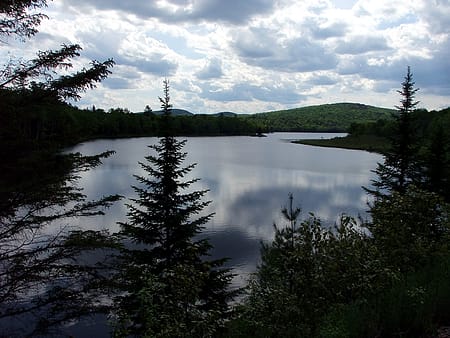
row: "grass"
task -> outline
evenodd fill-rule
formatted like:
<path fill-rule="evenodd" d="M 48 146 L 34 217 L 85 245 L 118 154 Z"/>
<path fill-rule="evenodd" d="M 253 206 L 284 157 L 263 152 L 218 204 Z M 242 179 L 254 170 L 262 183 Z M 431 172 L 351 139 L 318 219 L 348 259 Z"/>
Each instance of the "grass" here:
<path fill-rule="evenodd" d="M 390 144 L 388 139 L 382 137 L 371 135 L 361 135 L 355 136 L 349 135 L 345 137 L 338 137 L 330 139 L 318 139 L 298 140 L 292 141 L 293 143 L 316 146 L 325 147 L 330 147 L 348 149 L 363 150 L 380 153 L 382 154 L 387 152 L 389 148 Z"/>

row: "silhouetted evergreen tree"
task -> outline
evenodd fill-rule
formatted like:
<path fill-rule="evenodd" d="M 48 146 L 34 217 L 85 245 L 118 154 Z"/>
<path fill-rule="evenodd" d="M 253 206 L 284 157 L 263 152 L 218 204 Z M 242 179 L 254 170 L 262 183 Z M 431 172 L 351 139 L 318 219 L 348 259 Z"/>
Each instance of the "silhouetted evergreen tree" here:
<path fill-rule="evenodd" d="M 70 74 L 69 70 L 73 67 L 72 59 L 80 56 L 81 48 L 78 44 L 63 45 L 58 50 L 38 51 L 36 57 L 30 60 L 24 60 L 13 56 L 0 70 L 0 127 L 1 157 L 13 156 L 19 146 L 22 152 L 29 148 L 33 151 L 38 147 L 43 148 L 42 139 L 47 139 L 46 147 L 57 147 L 61 145 L 61 140 L 54 137 L 56 133 L 51 126 L 51 120 L 55 120 L 55 114 L 50 114 L 56 108 L 63 110 L 67 99 L 78 100 L 82 92 L 94 88 L 96 84 L 106 78 L 110 73 L 110 68 L 115 64 L 111 58 L 103 62 L 93 60 L 90 66 Z M 26 39 L 37 33 L 37 27 L 43 19 L 48 18 L 45 14 L 39 13 L 39 9 L 47 6 L 47 0 L 7 0 L 0 3 L 0 40 L 11 37 Z M 59 75 L 58 71 L 64 71 L 66 75 Z"/>
<path fill-rule="evenodd" d="M 79 173 L 101 164 L 100 160 L 112 153 L 88 157 L 84 157 L 79 154 L 63 155 L 35 153 L 33 157 L 22 158 L 15 161 L 8 160 L 1 165 L 0 192 L 0 329 L 2 334 L 22 337 L 44 334 L 65 322 L 74 320 L 93 313 L 108 311 L 100 300 L 104 295 L 102 281 L 107 281 L 100 272 L 103 268 L 102 257 L 98 250 L 115 244 L 107 239 L 107 234 L 100 231 L 82 231 L 69 224 L 75 218 L 104 214 L 102 210 L 117 200 L 119 196 L 110 196 L 94 201 L 87 201 L 85 196 L 75 183 Z"/>
<path fill-rule="evenodd" d="M 103 63 L 93 62 L 92 67 L 80 71 L 74 74 L 57 77 L 57 71 L 62 69 L 66 71 L 72 66 L 70 59 L 79 55 L 80 46 L 71 44 L 56 51 L 38 52 L 37 58 L 29 61 L 13 59 L 0 70 L 0 181 L 0 326 L 1 335 L 24 336 L 48 333 L 50 328 L 99 311 L 105 311 L 105 303 L 99 301 L 104 296 L 101 260 L 105 257 L 97 256 L 99 248 L 115 245 L 107 240 L 105 233 L 97 231 L 83 231 L 69 225 L 72 218 L 103 214 L 102 210 L 118 199 L 118 196 L 108 196 L 96 201 L 87 201 L 86 197 L 75 184 L 80 173 L 100 164 L 101 159 L 113 153 L 109 152 L 95 156 L 84 157 L 79 154 L 61 154 L 62 140 L 54 135 L 53 130 L 44 125 L 38 113 L 49 116 L 53 109 L 63 107 L 66 98 L 78 99 L 80 92 L 93 87 L 108 75 L 113 62 L 109 60 Z M 10 37 L 27 38 L 35 34 L 40 21 L 47 16 L 35 11 L 47 5 L 45 0 L 8 0 L 0 2 L 0 40 Z"/>
<path fill-rule="evenodd" d="M 121 235 L 125 243 L 123 273 L 122 282 L 127 294 L 119 300 L 119 334 L 133 334 L 163 337 L 192 337 L 211 336 L 224 321 L 228 311 L 228 301 L 231 295 L 227 289 L 232 276 L 228 270 L 221 268 L 224 260 L 204 261 L 211 247 L 207 240 L 198 238 L 204 224 L 211 218 L 213 214 L 197 216 L 210 202 L 201 201 L 207 190 L 191 191 L 190 187 L 197 179 L 183 181 L 184 177 L 193 169 L 194 165 L 182 166 L 187 153 L 181 151 L 186 142 L 178 140 L 171 135 L 170 120 L 169 85 L 167 79 L 164 83 L 164 96 L 160 99 L 163 111 L 164 134 L 157 144 L 148 146 L 156 152 L 147 156 L 145 163 L 140 163 L 148 176 L 135 176 L 139 183 L 134 189 L 138 196 L 128 207 L 128 222 L 121 224 Z"/>
<path fill-rule="evenodd" d="M 45 14 L 33 12 L 30 13 L 29 10 L 46 7 L 48 1 L 44 0 L 4 0 L 0 2 L 0 36 L 16 36 L 23 39 L 28 38 L 34 35 L 38 32 L 36 27 L 40 24 L 43 19 L 48 17 Z"/>
<path fill-rule="evenodd" d="M 400 106 L 396 106 L 399 112 L 397 116 L 395 125 L 391 139 L 391 149 L 385 156 L 384 163 L 379 163 L 375 171 L 378 177 L 373 183 L 375 190 L 366 188 L 367 191 L 377 197 L 395 192 L 403 193 L 408 185 L 413 182 L 419 180 L 418 173 L 414 130 L 412 130 L 412 113 L 415 107 L 419 102 L 413 100 L 418 89 L 414 88 L 414 84 L 412 74 L 408 65 L 406 76 L 402 84 L 402 89 L 398 91 L 402 97 Z"/>

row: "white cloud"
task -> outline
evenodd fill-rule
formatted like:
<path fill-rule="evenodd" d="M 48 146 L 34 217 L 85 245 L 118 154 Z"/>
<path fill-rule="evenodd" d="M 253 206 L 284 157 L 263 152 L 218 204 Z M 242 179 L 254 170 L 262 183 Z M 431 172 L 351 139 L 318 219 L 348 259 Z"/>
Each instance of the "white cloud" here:
<path fill-rule="evenodd" d="M 197 78 L 200 79 L 204 80 L 216 78 L 220 78 L 223 74 L 222 68 L 222 64 L 221 60 L 217 58 L 213 58 L 213 59 L 208 60 L 207 64 L 199 71 L 196 74 Z"/>
<path fill-rule="evenodd" d="M 345 40 L 340 43 L 335 50 L 339 54 L 352 54 L 350 55 L 362 54 L 370 52 L 382 52 L 390 49 L 385 38 L 381 36 L 357 36 L 352 36 Z"/>
<path fill-rule="evenodd" d="M 234 111 L 241 112 L 256 112 L 302 105 L 347 101 L 353 101 L 381 106 L 393 107 L 399 101 L 395 89 L 399 88 L 408 64 L 412 67 L 416 84 L 420 89 L 418 99 L 430 109 L 439 108 L 450 102 L 450 20 L 450 3 L 445 0 L 414 0 L 401 2 L 362 0 L 357 1 L 329 0 L 247 0 L 185 0 L 139 1 L 64 0 L 50 3 L 46 13 L 51 17 L 40 26 L 40 33 L 25 45 L 14 41 L 0 49 L 0 62 L 5 63 L 11 54 L 31 58 L 36 50 L 56 49 L 63 43 L 78 43 L 84 48 L 81 58 L 74 61 L 74 68 L 86 66 L 91 59 L 102 61 L 112 57 L 117 63 L 110 78 L 96 89 L 85 94 L 79 105 L 94 105 L 106 108 L 117 106 L 127 107 L 133 111 L 141 111 L 146 104 L 157 108 L 163 78 L 168 76 L 173 84 L 171 94 L 174 106 L 198 112 Z"/>

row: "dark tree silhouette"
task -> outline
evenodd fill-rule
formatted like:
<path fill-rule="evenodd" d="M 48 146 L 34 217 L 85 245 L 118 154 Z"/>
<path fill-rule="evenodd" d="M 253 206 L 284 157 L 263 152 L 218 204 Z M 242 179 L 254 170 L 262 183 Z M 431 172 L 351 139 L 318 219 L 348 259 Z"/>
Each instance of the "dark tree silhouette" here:
<path fill-rule="evenodd" d="M 103 214 L 104 209 L 120 197 L 108 196 L 95 201 L 87 201 L 86 197 L 76 185 L 76 181 L 81 172 L 99 165 L 102 158 L 110 156 L 113 152 L 87 157 L 77 154 L 61 154 L 61 148 L 65 143 L 49 134 L 45 142 L 39 137 L 42 133 L 36 118 L 37 110 L 45 114 L 54 107 L 61 107 L 65 99 L 78 99 L 80 92 L 92 87 L 109 74 L 109 69 L 113 64 L 112 59 L 102 63 L 94 61 L 91 67 L 72 74 L 58 77 L 58 70 L 66 70 L 72 66 L 70 59 L 79 55 L 80 45 L 63 46 L 60 50 L 39 52 L 36 59 L 30 61 L 12 60 L 0 71 L 0 190 L 0 319 L 1 335 L 30 336 L 47 333 L 49 329 L 69 320 L 73 320 L 98 311 L 105 311 L 105 303 L 99 300 L 105 295 L 101 283 L 105 276 L 102 272 L 103 257 L 97 249 L 115 245 L 101 231 L 82 231 L 69 225 L 73 218 Z M 43 0 L 8 0 L 0 2 L 0 38 L 17 37 L 23 40 L 34 35 L 41 20 L 47 17 L 43 14 L 28 11 L 45 7 L 47 2 Z"/>
<path fill-rule="evenodd" d="M 418 89 L 414 87 L 413 77 L 409 66 L 408 66 L 406 75 L 402 84 L 402 89 L 397 92 L 402 96 L 401 106 L 396 106 L 399 112 L 396 118 L 395 126 L 391 140 L 391 148 L 385 156 L 384 163 L 379 163 L 375 171 L 378 178 L 372 182 L 375 189 L 364 188 L 367 191 L 376 197 L 395 192 L 404 193 L 408 185 L 418 180 L 418 170 L 416 154 L 416 149 L 414 137 L 414 130 L 412 130 L 412 113 L 414 109 L 419 102 L 413 100 Z"/>
<path fill-rule="evenodd" d="M 42 334 L 64 322 L 80 318 L 91 313 L 107 311 L 99 300 L 103 294 L 101 283 L 102 259 L 97 250 L 108 247 L 114 247 L 114 243 L 108 240 L 105 233 L 97 231 L 82 231 L 70 225 L 70 219 L 103 214 L 103 210 L 120 197 L 108 196 L 96 201 L 86 201 L 86 196 L 74 185 L 79 173 L 100 164 L 100 160 L 112 153 L 106 153 L 97 156 L 83 157 L 78 154 L 68 155 L 38 154 L 39 162 L 29 159 L 11 163 L 16 166 L 25 165 L 22 169 L 2 171 L 0 194 L 0 323 L 2 333 L 23 336 Z M 82 261 L 82 257 L 91 259 Z"/>
<path fill-rule="evenodd" d="M 0 3 L 0 36 L 15 36 L 23 39 L 31 37 L 37 33 L 37 28 L 43 19 L 47 18 L 46 14 L 38 13 L 29 13 L 29 10 L 33 10 L 47 6 L 47 0 L 2 0 Z"/>
<path fill-rule="evenodd" d="M 156 153 L 146 156 L 146 162 L 140 164 L 147 174 L 146 176 L 135 176 L 140 185 L 133 187 L 138 196 L 128 207 L 128 222 L 121 224 L 123 241 L 128 244 L 124 250 L 123 278 L 121 282 L 127 293 L 119 302 L 119 316 L 121 332 L 152 336 L 210 336 L 216 331 L 226 317 L 228 310 L 228 301 L 232 294 L 227 289 L 232 276 L 227 269 L 222 268 L 223 260 L 205 260 L 211 247 L 207 240 L 198 238 L 205 223 L 211 218 L 213 214 L 201 215 L 202 210 L 211 202 L 201 200 L 207 190 L 192 191 L 191 185 L 198 179 L 182 180 L 196 165 L 182 166 L 187 154 L 181 151 L 186 142 L 171 136 L 169 84 L 167 79 L 164 83 L 164 97 L 160 98 L 163 112 L 163 135 L 157 144 L 148 146 Z"/>

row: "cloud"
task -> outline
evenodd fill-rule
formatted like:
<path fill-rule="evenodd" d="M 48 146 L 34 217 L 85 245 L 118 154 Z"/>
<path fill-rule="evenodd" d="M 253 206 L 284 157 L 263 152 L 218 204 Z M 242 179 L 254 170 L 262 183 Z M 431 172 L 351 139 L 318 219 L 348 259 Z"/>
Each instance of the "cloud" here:
<path fill-rule="evenodd" d="M 435 94 L 448 96 L 450 92 L 450 40 L 442 49 L 434 54 L 432 58 L 428 59 L 415 58 L 410 60 L 408 64 L 411 65 L 413 74 L 416 82 L 418 86 L 423 88 L 422 91 Z"/>
<path fill-rule="evenodd" d="M 345 75 L 357 74 L 359 77 L 377 81 L 373 89 L 378 92 L 385 92 L 394 89 L 398 89 L 403 78 L 406 73 L 407 66 L 410 66 L 417 86 L 422 88 L 421 92 L 432 93 L 438 95 L 444 95 L 450 93 L 450 40 L 445 44 L 441 45 L 439 50 L 434 53 L 432 57 L 426 58 L 415 55 L 405 55 L 393 59 L 387 58 L 377 63 L 369 63 L 367 58 L 360 55 L 350 57 L 341 62 L 339 66 L 339 74 Z"/>
<path fill-rule="evenodd" d="M 261 28 L 250 28 L 234 32 L 234 35 L 232 44 L 235 49 L 241 57 L 248 59 L 253 58 L 257 59 L 274 57 L 275 53 L 274 49 L 277 42 L 274 36 L 277 32 Z"/>
<path fill-rule="evenodd" d="M 308 79 L 308 84 L 310 84 L 314 86 L 324 86 L 333 85 L 337 83 L 339 81 L 326 75 L 314 75 L 309 81 Z"/>
<path fill-rule="evenodd" d="M 196 77 L 199 79 L 206 80 L 210 79 L 219 78 L 223 75 L 222 68 L 222 64 L 221 60 L 217 58 L 212 58 L 214 59 L 209 60 L 203 69 L 196 73 Z"/>
<path fill-rule="evenodd" d="M 129 80 L 122 78 L 113 77 L 109 77 L 102 82 L 103 86 L 110 89 L 128 89 L 132 87 L 132 86 Z"/>
<path fill-rule="evenodd" d="M 77 2 L 77 6 L 93 7 L 99 10 L 110 10 L 123 11 L 137 16 L 141 18 L 155 18 L 164 22 L 196 22 L 200 21 L 213 22 L 217 21 L 240 25 L 246 23 L 253 17 L 259 15 L 268 13 L 273 10 L 275 2 L 271 0 L 229 0 L 225 1 L 221 0 L 193 0 L 137 1 L 109 0 L 108 1 L 98 0 L 81 0 Z M 69 6 L 70 4 L 66 1 Z"/>
<path fill-rule="evenodd" d="M 422 18 L 423 21 L 427 23 L 432 33 L 437 34 L 450 34 L 450 26 L 449 22 L 450 14 L 450 2 L 446 0 L 426 0 L 428 1 L 423 1 L 418 11 L 418 15 Z"/>
<path fill-rule="evenodd" d="M 417 4 L 421 0 L 413 2 L 396 2 L 389 0 L 380 0 L 376 1 L 368 0 L 359 0 L 357 4 L 353 7 L 353 12 L 356 17 L 361 17 L 368 20 L 376 22 L 380 22 L 397 21 L 405 17 L 409 16 L 411 12 L 415 12 Z M 422 0 L 427 1 L 429 0 Z"/>
<path fill-rule="evenodd" d="M 390 49 L 385 38 L 380 36 L 354 36 L 347 40 L 342 41 L 335 50 L 339 54 L 352 54 L 352 55 L 378 51 L 385 51 Z"/>
<path fill-rule="evenodd" d="M 174 75 L 178 68 L 177 61 L 169 59 L 171 51 L 167 46 L 151 38 L 144 38 L 136 33 L 132 33 L 128 34 L 107 28 L 100 29 L 102 30 L 91 32 L 83 32 L 79 34 L 84 50 L 84 55 L 89 58 L 98 60 L 102 60 L 107 56 L 113 58 L 117 65 L 134 67 L 137 71 L 152 74 L 158 76 L 170 76 Z"/>
<path fill-rule="evenodd" d="M 174 61 L 164 59 L 164 55 L 156 53 L 148 57 L 140 59 L 136 58 L 136 59 L 124 57 L 120 57 L 117 61 L 117 63 L 132 66 L 140 71 L 145 73 L 149 73 L 154 75 L 164 77 L 173 76 L 177 70 L 178 66 Z"/>
<path fill-rule="evenodd" d="M 273 10 L 275 2 L 271 0 L 248 0 L 244 1 L 240 0 L 229 0 L 225 1 L 221 0 L 199 0 L 195 1 L 192 1 L 193 9 L 191 17 L 201 20 L 212 21 L 223 21 L 235 24 L 243 24 L 247 23 L 249 19 L 257 15 L 266 14 Z"/>
<path fill-rule="evenodd" d="M 321 44 L 304 37 L 298 37 L 290 39 L 284 39 L 276 34 L 273 30 L 267 29 L 250 29 L 236 34 L 234 43 L 233 44 L 234 48 L 243 61 L 250 65 L 257 66 L 262 68 L 285 72 L 306 72 L 318 70 L 324 70 L 333 68 L 337 63 L 337 58 Z"/>
<path fill-rule="evenodd" d="M 313 24 L 311 29 L 312 35 L 315 39 L 319 39 L 321 40 L 336 37 L 344 37 L 348 30 L 348 26 L 346 23 L 342 22 L 338 22 L 327 26 L 322 26 L 314 25 Z"/>
<path fill-rule="evenodd" d="M 119 105 L 139 112 L 146 103 L 157 107 L 162 77 L 171 77 L 173 101 L 187 110 L 209 112 L 231 110 L 246 112 L 265 111 L 269 106 L 275 109 L 284 109 L 300 103 L 307 105 L 351 100 L 376 105 L 393 106 L 398 100 L 395 91 L 403 80 L 407 65 L 411 65 L 417 86 L 421 88 L 418 99 L 426 103 L 429 109 L 441 108 L 450 96 L 450 26 L 448 22 L 450 2 L 440 0 L 415 0 L 411 2 L 393 2 L 389 0 L 306 0 L 302 1 L 286 0 L 160 0 L 156 1 L 82 0 L 76 2 L 64 0 L 50 2 L 47 9 L 50 20 L 45 20 L 40 27 L 41 32 L 25 45 L 12 41 L 1 51 L 0 62 L 5 63 L 9 56 L 35 57 L 35 50 L 56 49 L 63 43 L 79 43 L 83 48 L 82 57 L 74 60 L 74 70 L 86 66 L 91 58 L 101 61 L 111 57 L 116 61 L 111 78 L 95 90 L 85 94 L 89 101 L 97 106 L 96 96 L 101 104 Z"/>
<path fill-rule="evenodd" d="M 265 102 L 274 102 L 286 104 L 293 104 L 298 103 L 305 99 L 305 96 L 298 93 L 295 89 L 282 86 L 277 87 L 272 84 L 266 85 L 259 85 L 259 86 L 246 83 L 238 83 L 228 89 L 222 89 L 215 87 L 211 87 L 206 84 L 203 88 L 202 97 L 210 100 L 221 101 L 248 101 L 257 100 Z"/>

